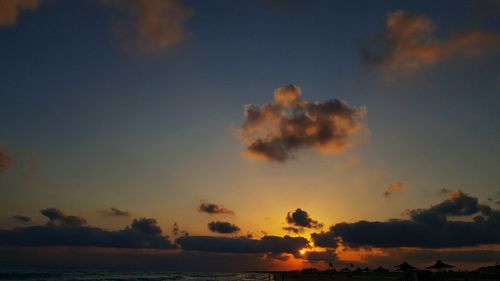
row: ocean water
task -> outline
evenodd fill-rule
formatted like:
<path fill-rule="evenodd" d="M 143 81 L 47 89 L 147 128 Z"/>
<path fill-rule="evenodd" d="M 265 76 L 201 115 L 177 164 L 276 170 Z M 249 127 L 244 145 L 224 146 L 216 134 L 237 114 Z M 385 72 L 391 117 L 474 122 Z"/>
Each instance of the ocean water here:
<path fill-rule="evenodd" d="M 78 270 L 56 269 L 0 269 L 0 280 L 8 280 L 53 281 L 57 280 L 72 281 L 80 280 L 81 281 L 89 281 L 93 280 L 104 281 L 152 281 L 175 280 L 217 280 L 230 281 L 245 280 L 249 281 L 258 280 L 267 281 L 270 274 L 258 273 L 219 273 L 171 272 L 149 271 L 121 271 L 99 270 Z"/>

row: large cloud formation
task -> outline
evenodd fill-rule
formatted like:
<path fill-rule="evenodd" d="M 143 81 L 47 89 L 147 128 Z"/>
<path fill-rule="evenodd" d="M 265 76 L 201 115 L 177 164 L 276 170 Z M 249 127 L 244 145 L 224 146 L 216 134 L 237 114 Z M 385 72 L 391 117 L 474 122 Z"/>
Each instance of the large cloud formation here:
<path fill-rule="evenodd" d="M 4 145 L 0 143 L 0 172 L 10 169 L 13 164 L 13 160 L 12 159 L 8 153 Z"/>
<path fill-rule="evenodd" d="M 263 236 L 260 240 L 243 237 L 234 238 L 203 236 L 189 236 L 181 237 L 176 240 L 176 243 L 180 245 L 182 249 L 186 250 L 206 252 L 223 253 L 275 253 L 273 254 L 288 253 L 299 257 L 299 250 L 309 247 L 309 243 L 307 239 L 302 237 L 292 237 L 287 235 L 283 237 L 275 236 Z"/>
<path fill-rule="evenodd" d="M 366 110 L 362 108 L 352 108 L 345 102 L 336 99 L 322 102 L 309 102 L 301 100 L 301 91 L 298 86 L 288 85 L 276 89 L 274 93 L 274 102 L 260 106 L 254 105 L 245 105 L 244 122 L 240 129 L 240 136 L 246 144 L 246 154 L 271 161 L 284 162 L 293 157 L 295 151 L 300 149 L 311 148 L 324 152 L 339 152 L 354 144 L 352 137 L 363 128 L 359 120 L 364 117 Z"/>
<path fill-rule="evenodd" d="M 219 214 L 230 214 L 231 216 L 235 212 L 222 206 L 217 204 L 205 202 L 202 203 L 201 203 L 198 209 L 199 212 L 204 212 L 212 215 Z"/>
<path fill-rule="evenodd" d="M 167 236 L 161 235 L 161 230 L 156 224 L 156 220 L 143 218 L 134 220 L 130 227 L 116 231 L 109 231 L 94 227 L 86 226 L 86 220 L 76 216 L 68 216 L 58 209 L 54 208 L 50 208 L 42 210 L 42 214 L 49 218 L 49 222 L 44 226 L 35 226 L 20 228 L 16 228 L 12 230 L 0 230 L 0 245 L 9 246 L 69 246 L 92 247 L 134 248 L 174 249 L 177 247 L 169 241 Z"/>
<path fill-rule="evenodd" d="M 0 0 L 0 26 L 11 26 L 17 24 L 17 19 L 20 13 L 24 10 L 33 10 L 37 9 L 40 4 L 41 0 Z"/>
<path fill-rule="evenodd" d="M 330 232 L 323 232 L 323 231 L 319 233 L 312 233 L 311 236 L 312 241 L 313 240 L 314 244 L 316 247 L 329 248 L 337 248 L 338 244 L 337 237 Z"/>
<path fill-rule="evenodd" d="M 118 9 L 123 12 L 123 17 L 128 21 L 118 21 L 116 30 L 118 35 L 123 41 L 124 48 L 128 50 L 138 51 L 144 54 L 154 54 L 176 45 L 185 37 L 184 24 L 190 18 L 192 13 L 190 8 L 184 4 L 183 0 L 102 0 L 101 3 L 109 5 Z"/>
<path fill-rule="evenodd" d="M 226 234 L 239 232 L 240 230 L 241 229 L 237 226 L 228 222 L 214 221 L 209 223 L 208 222 L 208 226 L 209 230 L 213 232 Z"/>
<path fill-rule="evenodd" d="M 366 64 L 379 67 L 388 74 L 401 73 L 409 73 L 417 71 L 455 56 L 474 56 L 481 55 L 488 52 L 497 50 L 500 46 L 500 33 L 489 32 L 485 31 L 467 31 L 454 34 L 444 39 L 438 38 L 435 34 L 435 27 L 431 20 L 424 15 L 416 14 L 400 10 L 389 14 L 387 20 L 385 33 L 371 40 L 363 49 L 361 53 L 363 59 Z"/>
<path fill-rule="evenodd" d="M 342 241 L 342 243 L 350 247 L 373 247 L 380 248 L 403 247 L 432 248 L 446 248 L 472 246 L 487 244 L 500 244 L 500 211 L 479 203 L 477 198 L 468 195 L 458 190 L 450 192 L 447 199 L 436 205 L 426 209 L 408 210 L 409 219 L 394 219 L 382 222 L 359 221 L 354 223 L 339 223 L 332 226 L 330 231 L 321 235 L 329 235 Z M 466 220 L 457 220 L 459 217 Z M 315 242 L 320 240 L 313 238 Z"/>

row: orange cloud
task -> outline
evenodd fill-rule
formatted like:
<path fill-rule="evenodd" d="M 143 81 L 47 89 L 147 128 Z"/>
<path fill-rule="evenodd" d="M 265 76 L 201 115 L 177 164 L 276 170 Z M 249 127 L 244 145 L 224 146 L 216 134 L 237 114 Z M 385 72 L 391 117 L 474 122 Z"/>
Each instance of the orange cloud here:
<path fill-rule="evenodd" d="M 297 150 L 311 148 L 321 152 L 340 152 L 355 144 L 354 136 L 365 128 L 360 121 L 366 114 L 366 108 L 356 108 L 349 106 L 345 101 L 335 100 L 308 102 L 300 99 L 301 91 L 298 86 L 288 85 L 276 89 L 274 93 L 274 102 L 262 105 L 245 105 L 245 120 L 240 129 L 240 136 L 247 145 L 246 154 L 253 157 L 278 162 L 284 162 L 292 158 Z"/>
<path fill-rule="evenodd" d="M 11 26 L 17 24 L 17 19 L 20 13 L 24 10 L 35 10 L 40 4 L 41 0 L 0 0 L 0 26 Z"/>
<path fill-rule="evenodd" d="M 481 31 L 467 31 L 454 34 L 445 39 L 441 39 L 435 36 L 435 26 L 429 18 L 423 15 L 415 14 L 400 10 L 392 13 L 388 16 L 385 33 L 379 37 L 375 38 L 366 46 L 362 52 L 363 59 L 367 64 L 379 67 L 385 72 L 389 74 L 393 74 L 399 72 L 408 73 L 412 73 L 448 59 L 455 56 L 479 56 L 497 50 L 500 45 L 500 33 Z"/>
<path fill-rule="evenodd" d="M 401 191 L 405 189 L 407 187 L 406 184 L 400 181 L 395 182 L 391 183 L 385 187 L 384 197 L 385 196 L 390 196 L 392 193 Z"/>
<path fill-rule="evenodd" d="M 182 0 L 102 0 L 101 3 L 118 8 L 123 13 L 122 15 L 126 20 L 117 22 L 115 30 L 119 38 L 123 41 L 123 45 L 126 50 L 137 51 L 144 54 L 151 54 L 158 53 L 166 49 L 174 46 L 181 42 L 185 35 L 184 24 L 192 15 L 191 9 L 184 4 Z"/>

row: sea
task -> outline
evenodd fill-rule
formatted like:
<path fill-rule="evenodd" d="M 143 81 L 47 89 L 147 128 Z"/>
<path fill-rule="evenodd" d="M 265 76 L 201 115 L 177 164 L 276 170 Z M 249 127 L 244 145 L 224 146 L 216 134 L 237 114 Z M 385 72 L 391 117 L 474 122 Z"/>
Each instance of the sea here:
<path fill-rule="evenodd" d="M 248 281 L 259 280 L 265 281 L 269 280 L 269 274 L 261 273 L 212 273 L 190 272 L 176 272 L 146 271 L 123 271 L 101 270 L 49 269 L 0 269 L 0 280 L 6 280 L 53 281 L 57 280 L 70 281 L 89 281 L 93 280 L 100 281 L 152 281 L 175 280 L 231 281 L 244 280 Z"/>

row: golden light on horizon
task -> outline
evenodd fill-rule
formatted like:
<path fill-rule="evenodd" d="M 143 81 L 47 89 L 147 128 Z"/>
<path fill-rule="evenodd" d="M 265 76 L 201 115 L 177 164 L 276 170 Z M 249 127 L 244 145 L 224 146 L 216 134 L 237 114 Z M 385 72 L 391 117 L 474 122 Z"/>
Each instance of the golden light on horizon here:
<path fill-rule="evenodd" d="M 306 251 L 305 249 L 301 249 L 300 251 L 299 249 L 299 253 L 302 255 L 303 255 L 307 252 Z"/>

